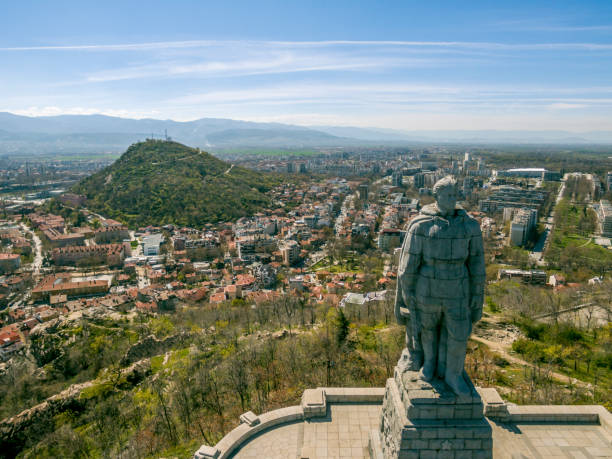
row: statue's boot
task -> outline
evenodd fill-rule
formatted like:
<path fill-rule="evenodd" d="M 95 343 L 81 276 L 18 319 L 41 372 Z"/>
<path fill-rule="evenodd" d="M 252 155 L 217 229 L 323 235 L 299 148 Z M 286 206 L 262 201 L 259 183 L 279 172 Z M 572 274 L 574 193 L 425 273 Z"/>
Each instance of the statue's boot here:
<path fill-rule="evenodd" d="M 400 372 L 413 371 L 419 371 L 423 364 L 423 352 L 421 351 L 412 350 L 406 347 L 403 351 L 398 362 L 397 366 Z"/>
<path fill-rule="evenodd" d="M 464 378 L 463 374 L 466 354 L 467 342 L 458 341 L 448 337 L 447 357 L 445 375 L 444 379 L 446 383 L 453 391 L 457 396 L 471 396 L 471 391 Z"/>
<path fill-rule="evenodd" d="M 426 381 L 430 381 L 433 379 L 435 372 L 437 356 L 437 333 L 432 330 L 422 330 L 421 335 L 424 358 L 424 362 L 419 375 L 420 378 Z"/>

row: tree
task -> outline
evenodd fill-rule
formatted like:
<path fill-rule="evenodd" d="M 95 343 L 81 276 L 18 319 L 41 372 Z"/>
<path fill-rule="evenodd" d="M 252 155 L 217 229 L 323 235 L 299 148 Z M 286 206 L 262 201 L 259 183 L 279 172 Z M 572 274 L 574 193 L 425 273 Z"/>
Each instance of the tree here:
<path fill-rule="evenodd" d="M 336 316 L 334 324 L 336 329 L 336 339 L 338 346 L 341 346 L 345 341 L 349 333 L 349 329 L 350 323 L 346 317 L 342 308 L 337 308 Z"/>
<path fill-rule="evenodd" d="M 239 397 L 242 411 L 245 411 L 250 399 L 249 380 L 249 376 L 247 368 L 248 363 L 242 354 L 230 359 L 228 363 L 229 366 L 228 371 L 228 376 L 232 387 Z"/>

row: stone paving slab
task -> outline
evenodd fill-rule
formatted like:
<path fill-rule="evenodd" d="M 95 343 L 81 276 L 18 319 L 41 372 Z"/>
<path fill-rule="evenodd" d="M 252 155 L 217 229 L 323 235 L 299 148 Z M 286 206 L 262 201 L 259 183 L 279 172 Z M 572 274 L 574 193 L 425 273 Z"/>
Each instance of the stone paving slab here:
<path fill-rule="evenodd" d="M 373 429 L 378 429 L 381 413 L 381 406 L 369 404 L 343 404 L 329 406 L 327 416 L 319 418 L 313 418 L 305 421 L 304 430 L 304 440 L 301 457 L 311 459 L 328 459 L 369 458 L 368 447 L 368 434 Z"/>
<path fill-rule="evenodd" d="M 612 438 L 601 426 L 593 424 L 572 424 L 502 423 L 491 422 L 493 430 L 494 459 L 521 459 L 525 458 L 534 459 L 562 458 L 568 459 L 612 458 Z"/>
<path fill-rule="evenodd" d="M 378 404 L 328 404 L 327 416 L 282 425 L 264 431 L 250 440 L 231 456 L 236 459 L 294 459 L 298 458 L 319 459 L 328 459 L 369 458 L 368 447 L 368 433 L 373 430 L 378 431 L 382 406 Z M 602 426 L 595 424 L 565 423 L 502 423 L 489 421 L 493 429 L 494 459 L 581 459 L 612 458 L 612 437 Z"/>
<path fill-rule="evenodd" d="M 304 425 L 301 421 L 290 424 L 286 424 L 263 431 L 250 440 L 233 454 L 231 457 L 237 459 L 261 459 L 265 458 L 274 459 L 285 459 L 289 458 L 294 459 L 298 457 L 298 448 L 302 441 Z"/>

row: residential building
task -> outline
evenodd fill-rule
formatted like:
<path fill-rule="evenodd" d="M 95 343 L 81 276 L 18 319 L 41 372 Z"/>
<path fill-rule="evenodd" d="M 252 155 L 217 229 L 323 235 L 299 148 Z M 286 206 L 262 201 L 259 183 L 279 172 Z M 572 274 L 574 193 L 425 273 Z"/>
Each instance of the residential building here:
<path fill-rule="evenodd" d="M 146 256 L 155 256 L 159 255 L 160 251 L 160 247 L 165 237 L 160 233 L 155 234 L 151 234 L 143 236 L 142 240 L 143 254 Z"/>
<path fill-rule="evenodd" d="M 367 200 L 368 198 L 368 196 L 369 188 L 367 184 L 360 184 L 358 188 L 359 198 L 362 200 Z"/>
<path fill-rule="evenodd" d="M 280 248 L 280 249 L 284 265 L 290 266 L 293 265 L 299 261 L 300 257 L 300 246 L 296 241 L 292 240 L 285 240 Z"/>
<path fill-rule="evenodd" d="M 85 235 L 81 233 L 70 233 L 66 234 L 57 230 L 53 228 L 46 228 L 42 230 L 44 236 L 52 247 L 63 247 L 80 245 L 84 244 Z"/>
<path fill-rule="evenodd" d="M 66 294 L 69 298 L 74 297 L 106 293 L 108 292 L 110 285 L 107 280 L 97 280 L 73 281 L 71 274 L 60 274 L 58 275 L 51 275 L 44 278 L 32 291 L 32 298 L 34 301 L 47 300 L 50 295 Z"/>
<path fill-rule="evenodd" d="M 403 184 L 403 175 L 402 171 L 394 171 L 392 175 L 392 186 L 397 187 L 401 187 Z"/>
<path fill-rule="evenodd" d="M 123 225 L 111 225 L 107 226 L 103 226 L 95 230 L 94 236 L 96 243 L 120 242 L 130 238 L 129 232 L 127 227 Z"/>
<path fill-rule="evenodd" d="M 612 204 L 607 200 L 601 200 L 599 205 L 598 214 L 599 221 L 601 233 L 602 237 L 612 237 Z"/>
<path fill-rule="evenodd" d="M 111 266 L 117 266 L 122 264 L 125 258 L 125 248 L 123 244 L 116 243 L 112 244 L 105 244 L 85 246 L 72 246 L 56 248 L 52 250 L 52 257 L 55 264 L 60 265 L 76 264 L 82 260 L 89 260 L 103 264 L 107 264 Z"/>
<path fill-rule="evenodd" d="M 67 205 L 75 207 L 79 207 L 85 204 L 87 199 L 85 195 L 76 194 L 72 193 L 64 193 L 58 197 L 58 200 L 65 205 Z"/>
<path fill-rule="evenodd" d="M 386 228 L 381 230 L 378 239 L 378 248 L 384 251 L 401 246 L 405 232 L 401 230 L 397 229 L 390 228 Z"/>
<path fill-rule="evenodd" d="M 19 269 L 20 265 L 21 259 L 19 254 L 5 253 L 0 253 L 0 272 L 3 274 L 8 274 L 13 272 Z"/>
<path fill-rule="evenodd" d="M 269 264 L 258 263 L 253 266 L 252 271 L 254 277 L 255 277 L 257 284 L 264 288 L 269 288 L 273 287 L 276 283 L 277 270 Z"/>
<path fill-rule="evenodd" d="M 236 245 L 238 252 L 238 257 L 245 261 L 255 261 L 260 254 L 273 252 L 277 247 L 277 240 L 267 235 L 262 234 L 255 236 L 245 236 L 236 241 Z"/>
<path fill-rule="evenodd" d="M 546 284 L 547 276 L 545 271 L 537 270 L 530 270 L 508 269 L 500 269 L 498 272 L 498 279 L 518 279 L 525 283 L 538 284 Z"/>
<path fill-rule="evenodd" d="M 513 168 L 506 170 L 498 171 L 498 176 L 507 177 L 512 177 L 535 178 L 541 178 L 543 173 L 548 172 L 545 168 Z"/>
<path fill-rule="evenodd" d="M 413 178 L 414 182 L 414 187 L 418 189 L 423 188 L 425 184 L 425 175 L 421 172 L 415 174 Z"/>
<path fill-rule="evenodd" d="M 516 246 L 521 246 L 525 244 L 529 238 L 537 223 L 537 211 L 534 209 L 519 209 L 514 215 L 510 229 L 510 244 Z"/>
<path fill-rule="evenodd" d="M 526 189 L 518 187 L 508 186 L 502 186 L 495 191 L 486 199 L 481 200 L 479 204 L 479 210 L 483 212 L 488 212 L 492 213 L 500 211 L 505 208 L 526 208 L 539 209 L 546 199 L 548 192 L 540 189 L 536 190 Z"/>
<path fill-rule="evenodd" d="M 563 178 L 563 173 L 560 171 L 550 171 L 546 170 L 542 172 L 541 179 L 544 181 L 559 181 Z"/>

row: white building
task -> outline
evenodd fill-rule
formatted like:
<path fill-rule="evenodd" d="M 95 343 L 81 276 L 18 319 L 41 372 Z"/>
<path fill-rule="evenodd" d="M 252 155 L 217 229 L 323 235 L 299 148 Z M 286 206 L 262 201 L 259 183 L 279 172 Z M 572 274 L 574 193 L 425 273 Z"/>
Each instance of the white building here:
<path fill-rule="evenodd" d="M 153 234 L 145 236 L 142 239 L 143 254 L 146 256 L 155 256 L 159 255 L 160 251 L 160 247 L 162 243 L 164 238 L 162 234 L 158 233 L 159 234 Z"/>
<path fill-rule="evenodd" d="M 537 211 L 534 209 L 520 209 L 515 214 L 510 227 L 510 239 L 511 245 L 518 246 L 524 245 L 527 241 L 531 232 L 535 228 L 537 221 Z"/>
<path fill-rule="evenodd" d="M 601 200 L 599 205 L 598 216 L 601 229 L 601 235 L 604 237 L 612 237 L 612 204 L 607 200 Z"/>

